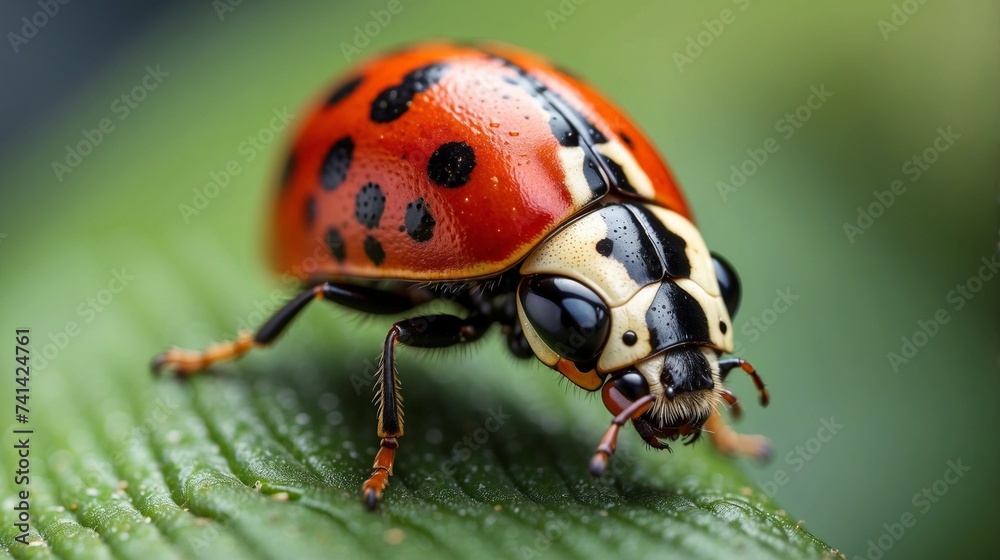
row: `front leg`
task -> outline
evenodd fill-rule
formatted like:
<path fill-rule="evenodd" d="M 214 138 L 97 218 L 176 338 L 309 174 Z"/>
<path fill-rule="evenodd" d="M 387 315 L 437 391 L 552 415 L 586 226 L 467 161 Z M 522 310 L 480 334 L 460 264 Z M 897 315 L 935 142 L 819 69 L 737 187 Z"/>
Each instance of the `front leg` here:
<path fill-rule="evenodd" d="M 713 444 L 724 454 L 748 456 L 765 462 L 769 459 L 772 452 L 772 443 L 766 438 L 759 435 L 746 435 L 735 432 L 725 421 L 717 409 L 711 413 L 702 430 L 708 433 Z M 742 358 L 732 358 L 719 361 L 720 377 L 723 382 L 732 370 L 739 368 L 749 375 L 757 388 L 761 406 L 767 406 L 770 398 L 767 390 L 755 368 Z M 739 417 L 740 410 L 736 397 L 727 389 L 722 389 L 722 396 L 732 407 L 734 417 Z"/>
<path fill-rule="evenodd" d="M 711 414 L 703 427 L 703 431 L 707 432 L 713 444 L 723 453 L 727 455 L 741 455 L 750 457 L 763 462 L 769 461 L 773 447 L 768 439 L 760 435 L 739 434 L 728 425 L 716 408 Z"/>
<path fill-rule="evenodd" d="M 386 338 L 381 361 L 376 377 L 377 434 L 381 438 L 380 447 L 373 464 L 371 476 L 362 484 L 362 495 L 367 506 L 373 510 L 378 504 L 391 476 L 399 437 L 403 435 L 403 418 L 402 399 L 395 364 L 395 344 L 424 348 L 440 348 L 477 340 L 488 330 L 492 320 L 484 316 L 476 314 L 464 319 L 451 315 L 440 314 L 417 317 L 397 322 L 391 327 Z"/>
<path fill-rule="evenodd" d="M 729 359 L 719 360 L 718 364 L 720 372 L 720 376 L 721 380 L 725 381 L 731 371 L 738 367 L 750 376 L 758 391 L 761 406 L 767 406 L 769 403 L 769 394 L 763 382 L 755 368 L 748 362 L 741 358 L 731 358 Z"/>

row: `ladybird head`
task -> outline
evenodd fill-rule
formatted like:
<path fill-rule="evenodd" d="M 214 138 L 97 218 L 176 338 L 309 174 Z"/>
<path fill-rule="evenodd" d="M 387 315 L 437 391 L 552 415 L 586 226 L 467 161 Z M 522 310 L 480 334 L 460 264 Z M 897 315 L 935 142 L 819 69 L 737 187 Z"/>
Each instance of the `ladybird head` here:
<path fill-rule="evenodd" d="M 729 263 L 711 254 L 696 229 L 687 219 L 662 208 L 628 203 L 616 203 L 599 208 L 575 220 L 540 245 L 522 266 L 517 298 L 523 333 L 536 357 L 586 390 L 602 390 L 604 404 L 616 416 L 627 410 L 637 430 L 653 447 L 665 447 L 660 439 L 697 438 L 704 423 L 727 394 L 720 375 L 719 356 L 734 349 L 731 315 L 739 304 L 739 280 Z M 639 408 L 629 406 L 641 400 Z"/>
<path fill-rule="evenodd" d="M 554 275 L 535 275 L 524 279 L 519 288 L 518 298 L 526 334 L 537 356 L 579 384 L 594 390 L 602 387 L 603 402 L 613 415 L 618 415 L 639 399 L 652 394 L 652 402 L 633 416 L 633 424 L 645 440 L 655 447 L 664 447 L 657 438 L 674 439 L 683 436 L 697 437 L 703 424 L 722 398 L 718 364 L 719 351 L 707 345 L 685 344 L 661 350 L 650 345 L 651 331 L 672 327 L 665 324 L 625 331 L 618 339 L 612 339 L 612 316 L 622 316 L 588 286 L 572 278 Z M 641 347 L 637 358 L 611 371 L 598 371 L 598 364 L 604 361 L 605 353 L 618 354 L 621 347 Z"/>
<path fill-rule="evenodd" d="M 649 406 L 639 408 L 632 416 L 633 425 L 643 439 L 653 447 L 662 448 L 666 446 L 661 440 L 673 440 L 684 437 L 689 444 L 699 437 L 703 425 L 722 400 L 722 385 L 719 374 L 718 351 L 705 346 L 688 345 L 671 349 L 646 359 L 634 365 L 614 372 L 607 377 L 602 390 L 603 403 L 613 415 L 617 416 L 644 397 L 653 396 Z"/>

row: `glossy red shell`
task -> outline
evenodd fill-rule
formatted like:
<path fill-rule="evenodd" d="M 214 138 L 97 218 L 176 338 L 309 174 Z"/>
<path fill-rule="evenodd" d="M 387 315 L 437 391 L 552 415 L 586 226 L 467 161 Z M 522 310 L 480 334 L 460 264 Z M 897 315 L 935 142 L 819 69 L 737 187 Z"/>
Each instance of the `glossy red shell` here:
<path fill-rule="evenodd" d="M 561 146 L 536 98 L 516 83 L 517 66 L 587 118 L 599 132 L 626 145 L 654 187 L 654 202 L 689 217 L 688 207 L 668 168 L 642 132 L 613 105 L 590 86 L 558 70 L 539 57 L 502 46 L 469 47 L 444 44 L 427 44 L 377 58 L 348 72 L 335 88 L 351 90 L 335 102 L 318 105 L 307 117 L 294 140 L 288 168 L 276 196 L 271 237 L 272 262 L 279 271 L 303 278 L 344 277 L 456 281 L 493 276 L 515 265 L 546 236 L 586 206 L 574 202 L 558 153 Z M 412 71 L 438 63 L 448 66 L 438 81 L 415 95 L 402 114 L 390 122 L 373 122 L 371 105 L 385 90 L 401 83 Z M 453 189 L 436 184 L 428 175 L 428 164 L 435 151 L 448 142 L 464 142 L 474 151 L 475 163 L 466 183 Z M 333 190 L 323 187 L 324 162 L 333 145 L 347 137 L 354 145 L 343 181 Z M 430 239 L 416 240 L 407 227 L 407 208 L 420 198 L 434 221 Z M 359 192 L 370 183 L 377 184 L 385 203 L 376 220 L 359 218 Z M 331 251 L 330 239 L 339 240 L 338 251 Z"/>

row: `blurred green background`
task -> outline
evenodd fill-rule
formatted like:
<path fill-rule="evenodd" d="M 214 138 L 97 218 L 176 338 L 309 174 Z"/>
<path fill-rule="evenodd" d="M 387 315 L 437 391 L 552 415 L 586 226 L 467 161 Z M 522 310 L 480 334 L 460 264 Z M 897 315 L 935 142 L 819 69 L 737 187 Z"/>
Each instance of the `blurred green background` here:
<path fill-rule="evenodd" d="M 264 212 L 289 131 L 248 151 L 242 143 L 268 126 L 274 109 L 298 112 L 353 61 L 403 43 L 437 37 L 496 40 L 538 51 L 585 77 L 626 109 L 655 142 L 683 185 L 710 247 L 731 259 L 744 280 L 744 301 L 735 322 L 742 356 L 754 363 L 773 392 L 769 409 L 755 407 L 750 382 L 737 378 L 732 385 L 748 405 L 740 430 L 769 435 L 777 449 L 769 466 L 739 463 L 749 480 L 813 533 L 851 558 L 987 557 L 993 550 L 999 498 L 997 277 L 993 265 L 998 243 L 998 5 L 990 1 L 690 2 L 555 0 L 482 3 L 402 0 L 402 11 L 369 37 L 357 35 L 388 2 L 231 4 L 224 1 L 165 4 L 146 10 L 68 3 L 24 44 L 4 46 L 0 225 L 3 333 L 30 326 L 37 348 L 69 340 L 32 379 L 37 408 L 68 442 L 87 437 L 77 419 L 88 418 L 112 433 L 129 391 L 149 392 L 153 381 L 143 376 L 117 394 L 108 394 L 93 377 L 115 364 L 141 377 L 146 359 L 171 343 L 195 348 L 258 321 L 259 311 L 288 292 L 263 265 Z M 258 363 L 287 368 L 305 348 L 324 348 L 336 359 L 362 360 L 375 352 L 383 324 L 358 323 L 325 309 L 310 312 L 306 322 L 329 330 L 298 328 Z M 493 339 L 464 364 L 481 364 L 484 392 L 513 379 L 524 394 L 579 402 L 576 410 L 594 410 L 590 440 L 604 423 L 599 405 L 557 385 L 545 370 L 500 358 L 502 346 Z M 181 211 L 233 159 L 241 169 L 196 215 Z M 70 172 L 52 167 L 104 120 L 113 126 Z M 2 31 L 17 33 L 38 6 L 28 3 L 4 7 Z M 133 107 L 115 99 L 142 83 L 151 67 L 162 72 Z M 109 291 L 115 273 L 134 277 L 119 294 Z M 668 463 L 691 449 L 648 460 Z M 645 453 L 632 433 L 625 433 L 637 455 Z M 62 336 L 71 320 L 80 332 Z"/>

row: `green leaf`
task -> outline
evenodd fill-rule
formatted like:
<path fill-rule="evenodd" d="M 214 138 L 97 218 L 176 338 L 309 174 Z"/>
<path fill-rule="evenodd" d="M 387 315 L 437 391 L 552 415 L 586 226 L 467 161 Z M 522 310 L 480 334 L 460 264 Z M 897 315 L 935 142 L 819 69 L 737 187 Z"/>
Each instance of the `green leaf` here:
<path fill-rule="evenodd" d="M 607 477 L 596 481 L 586 472 L 590 455 L 609 419 L 598 399 L 558 382 L 559 375 L 533 362 L 518 362 L 504 356 L 500 336 L 488 337 L 473 354 L 453 352 L 430 356 L 407 350 L 400 361 L 407 426 L 381 513 L 365 511 L 358 494 L 377 447 L 371 398 L 372 374 L 385 322 L 359 323 L 349 314 L 318 304 L 274 347 L 190 380 L 154 379 L 144 366 L 148 358 L 173 338 L 206 343 L 231 329 L 232 302 L 261 302 L 257 286 L 238 287 L 239 269 L 219 267 L 212 279 L 188 284 L 167 269 L 191 270 L 191 263 L 168 252 L 136 266 L 137 282 L 45 368 L 32 376 L 31 547 L 15 542 L 13 503 L 7 500 L 1 513 L 0 541 L 11 557 L 161 558 L 358 557 L 571 558 L 617 555 L 633 558 L 817 558 L 833 556 L 830 548 L 801 528 L 749 483 L 738 464 L 719 455 L 705 442 L 666 453 L 646 449 L 631 429 L 625 431 Z M 41 352 L 48 341 L 36 329 L 32 349 Z M 11 477 L 4 477 L 0 491 L 14 495 Z M 11 449 L 4 449 L 3 464 L 16 465 Z"/>

